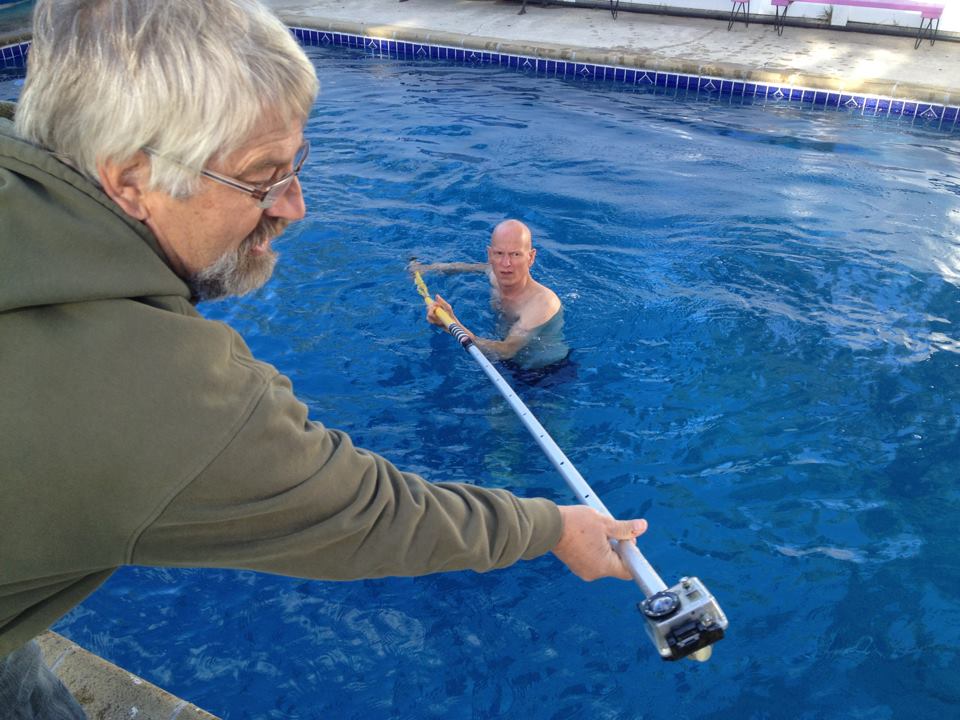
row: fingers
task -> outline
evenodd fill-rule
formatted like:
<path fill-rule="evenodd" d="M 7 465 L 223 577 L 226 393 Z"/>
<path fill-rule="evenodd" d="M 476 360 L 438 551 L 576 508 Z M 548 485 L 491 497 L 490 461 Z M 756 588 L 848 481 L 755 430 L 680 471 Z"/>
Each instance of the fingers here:
<path fill-rule="evenodd" d="M 632 540 L 641 535 L 647 530 L 648 526 L 647 520 L 642 519 L 621 521 L 610 519 L 611 525 L 607 532 L 609 539 L 622 540 Z"/>
<path fill-rule="evenodd" d="M 609 541 L 631 542 L 647 530 L 647 522 L 641 519 L 625 520 L 616 520 L 585 506 L 560 506 L 563 523 L 561 538 L 552 552 L 576 575 L 586 581 L 607 577 L 630 579 L 630 574 Z"/>

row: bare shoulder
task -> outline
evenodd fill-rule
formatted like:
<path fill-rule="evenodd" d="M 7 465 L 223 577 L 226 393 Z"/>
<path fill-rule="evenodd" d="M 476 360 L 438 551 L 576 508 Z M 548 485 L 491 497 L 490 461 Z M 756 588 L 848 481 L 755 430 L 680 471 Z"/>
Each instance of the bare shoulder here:
<path fill-rule="evenodd" d="M 545 286 L 540 285 L 544 292 L 543 294 L 544 298 L 543 301 L 548 308 L 551 316 L 560 310 L 561 302 L 559 298 L 553 290 Z"/>
<path fill-rule="evenodd" d="M 550 320 L 561 309 L 561 302 L 558 296 L 549 288 L 538 283 L 537 290 L 525 304 L 521 314 L 523 325 L 529 329 L 542 325 Z"/>

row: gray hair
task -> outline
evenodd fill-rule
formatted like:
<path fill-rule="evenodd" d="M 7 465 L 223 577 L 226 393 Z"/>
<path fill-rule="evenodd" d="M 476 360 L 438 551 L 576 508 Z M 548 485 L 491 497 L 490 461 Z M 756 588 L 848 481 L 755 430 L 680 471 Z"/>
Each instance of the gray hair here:
<path fill-rule="evenodd" d="M 81 172 L 97 182 L 97 163 L 106 160 L 124 162 L 145 147 L 178 162 L 151 162 L 150 185 L 179 198 L 196 192 L 200 170 L 214 157 L 236 150 L 248 140 L 257 124 L 267 118 L 286 123 L 305 122 L 318 90 L 315 69 L 287 28 L 256 0 L 39 0 L 35 8 L 33 41 L 28 56 L 28 73 L 14 119 L 18 135 L 69 160 Z"/>

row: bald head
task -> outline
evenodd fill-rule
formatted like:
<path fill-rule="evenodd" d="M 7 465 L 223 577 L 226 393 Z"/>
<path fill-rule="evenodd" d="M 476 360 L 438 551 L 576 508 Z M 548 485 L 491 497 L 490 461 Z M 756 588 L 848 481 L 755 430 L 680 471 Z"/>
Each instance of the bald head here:
<path fill-rule="evenodd" d="M 515 219 L 510 219 L 500 222 L 494 229 L 491 236 L 491 243 L 495 245 L 499 242 L 514 242 L 518 240 L 522 242 L 524 249 L 529 250 L 532 246 L 532 235 L 530 229 L 523 223 Z"/>

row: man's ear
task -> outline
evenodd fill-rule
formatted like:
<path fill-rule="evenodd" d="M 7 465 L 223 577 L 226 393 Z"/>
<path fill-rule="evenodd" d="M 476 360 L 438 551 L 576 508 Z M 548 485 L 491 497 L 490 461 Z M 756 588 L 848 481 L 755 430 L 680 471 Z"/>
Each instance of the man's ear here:
<path fill-rule="evenodd" d="M 533 265 L 536 255 L 536 248 L 532 247 L 531 246 L 530 255 L 530 259 L 528 267 Z"/>
<path fill-rule="evenodd" d="M 101 185 L 105 193 L 128 215 L 142 222 L 148 218 L 149 212 L 144 199 L 146 184 L 150 169 L 149 160 L 144 151 L 138 151 L 134 156 L 122 162 L 111 160 L 98 161 L 97 170 Z"/>

